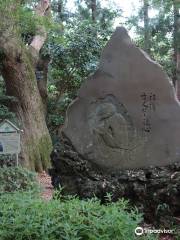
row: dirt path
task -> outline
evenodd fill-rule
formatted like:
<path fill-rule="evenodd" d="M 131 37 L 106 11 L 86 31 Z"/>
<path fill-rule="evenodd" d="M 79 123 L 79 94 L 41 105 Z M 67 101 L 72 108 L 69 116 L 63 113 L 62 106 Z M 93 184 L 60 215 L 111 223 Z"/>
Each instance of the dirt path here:
<path fill-rule="evenodd" d="M 53 191 L 53 187 L 51 183 L 51 179 L 49 175 L 45 172 L 38 174 L 38 181 L 43 190 L 42 193 L 42 198 L 47 201 L 51 199 L 52 199 Z"/>

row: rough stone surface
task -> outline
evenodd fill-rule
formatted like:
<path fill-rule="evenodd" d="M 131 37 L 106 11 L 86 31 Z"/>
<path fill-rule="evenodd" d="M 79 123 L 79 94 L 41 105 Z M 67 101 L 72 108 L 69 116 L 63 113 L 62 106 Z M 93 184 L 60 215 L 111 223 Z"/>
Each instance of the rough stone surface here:
<path fill-rule="evenodd" d="M 112 201 L 115 201 L 121 198 L 127 199 L 144 213 L 145 221 L 155 224 L 163 224 L 164 227 L 168 227 L 173 223 L 180 224 L 180 163 L 176 163 L 162 167 L 151 167 L 146 169 L 132 170 L 124 170 L 114 171 L 106 173 L 78 154 L 71 144 L 69 140 L 62 136 L 62 140 L 55 148 L 51 155 L 53 168 L 49 172 L 52 179 L 52 183 L 55 188 L 63 187 L 63 194 L 77 195 L 81 198 L 90 198 L 96 196 L 100 199 L 102 203 L 106 203 L 106 197 L 109 192 L 112 196 Z"/>
<path fill-rule="evenodd" d="M 78 97 L 70 106 L 68 110 L 65 125 L 59 137 L 60 142 L 54 149 L 51 156 L 53 167 L 50 171 L 54 187 L 62 186 L 65 194 L 76 194 L 83 198 L 91 197 L 95 195 L 105 202 L 107 193 L 111 193 L 113 201 L 123 197 L 128 199 L 142 210 L 149 221 L 158 220 L 158 212 L 164 210 L 163 220 L 167 221 L 170 216 L 180 216 L 180 106 L 168 77 L 157 63 L 150 60 L 148 56 L 133 44 L 124 28 L 118 28 L 107 45 L 102 54 L 100 66 L 96 73 L 85 82 L 80 89 Z"/>
<path fill-rule="evenodd" d="M 107 170 L 122 169 L 131 169 L 153 165 L 158 166 L 163 166 L 180 160 L 180 104 L 176 98 L 174 90 L 168 77 L 159 65 L 153 61 L 141 50 L 133 44 L 124 28 L 117 28 L 103 52 L 101 57 L 99 69 L 83 84 L 79 92 L 78 97 L 70 106 L 67 113 L 66 122 L 63 131 L 64 135 L 71 141 L 77 152 L 90 161 Z"/>

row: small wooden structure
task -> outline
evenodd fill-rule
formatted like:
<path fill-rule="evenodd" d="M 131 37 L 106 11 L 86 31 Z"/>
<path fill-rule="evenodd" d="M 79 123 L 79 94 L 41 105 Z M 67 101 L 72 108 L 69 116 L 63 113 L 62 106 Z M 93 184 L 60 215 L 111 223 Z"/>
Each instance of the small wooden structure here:
<path fill-rule="evenodd" d="M 0 122 L 0 155 L 4 154 L 5 155 L 9 154 L 11 155 L 15 154 L 16 156 L 16 165 L 18 165 L 18 155 L 20 152 L 20 134 L 21 130 L 15 125 L 10 121 L 6 119 L 7 120 L 3 120 L 5 121 Z"/>

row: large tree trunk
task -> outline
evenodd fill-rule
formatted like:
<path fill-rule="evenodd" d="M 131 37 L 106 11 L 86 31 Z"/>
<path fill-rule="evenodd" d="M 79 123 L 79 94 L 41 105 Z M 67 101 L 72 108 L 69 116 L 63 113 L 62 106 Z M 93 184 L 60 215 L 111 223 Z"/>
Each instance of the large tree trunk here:
<path fill-rule="evenodd" d="M 174 18 L 174 53 L 174 63 L 175 67 L 173 79 L 174 84 L 176 89 L 177 95 L 177 96 L 180 100 L 180 11 L 180 1 L 178 0 L 173 0 Z"/>
<path fill-rule="evenodd" d="M 14 96 L 17 101 L 12 103 L 12 109 L 15 111 L 24 131 L 21 137 L 21 161 L 22 165 L 32 170 L 40 171 L 45 170 L 50 166 L 50 154 L 52 146 L 51 139 L 46 125 L 42 100 L 38 88 L 35 72 L 35 67 L 37 63 L 39 55 L 39 52 L 46 38 L 46 31 L 42 28 L 38 28 L 39 33 L 34 37 L 29 50 L 24 44 L 23 44 L 19 35 L 18 30 L 14 23 L 11 21 L 11 17 L 7 18 L 8 24 L 4 29 L 0 38 L 0 49 L 3 54 L 2 63 L 2 74 L 5 81 L 7 93 L 10 96 Z M 46 0 L 41 0 L 36 9 L 37 15 L 43 16 L 49 7 L 49 2 Z"/>
<path fill-rule="evenodd" d="M 144 0 L 144 6 L 143 10 L 144 16 L 144 49 L 149 55 L 150 53 L 150 37 L 149 22 L 149 18 L 148 14 L 149 10 L 149 0 Z"/>

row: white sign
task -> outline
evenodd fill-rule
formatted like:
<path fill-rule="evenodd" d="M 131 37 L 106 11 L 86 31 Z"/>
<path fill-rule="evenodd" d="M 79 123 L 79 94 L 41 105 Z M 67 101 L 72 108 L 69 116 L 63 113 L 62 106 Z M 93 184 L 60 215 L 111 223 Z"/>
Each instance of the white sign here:
<path fill-rule="evenodd" d="M 20 153 L 20 134 L 15 132 L 16 133 L 0 133 L 0 154 L 9 154 Z"/>
<path fill-rule="evenodd" d="M 14 124 L 7 120 L 5 120 L 1 123 L 0 124 L 0 154 L 19 154 L 20 152 L 20 131 Z"/>

